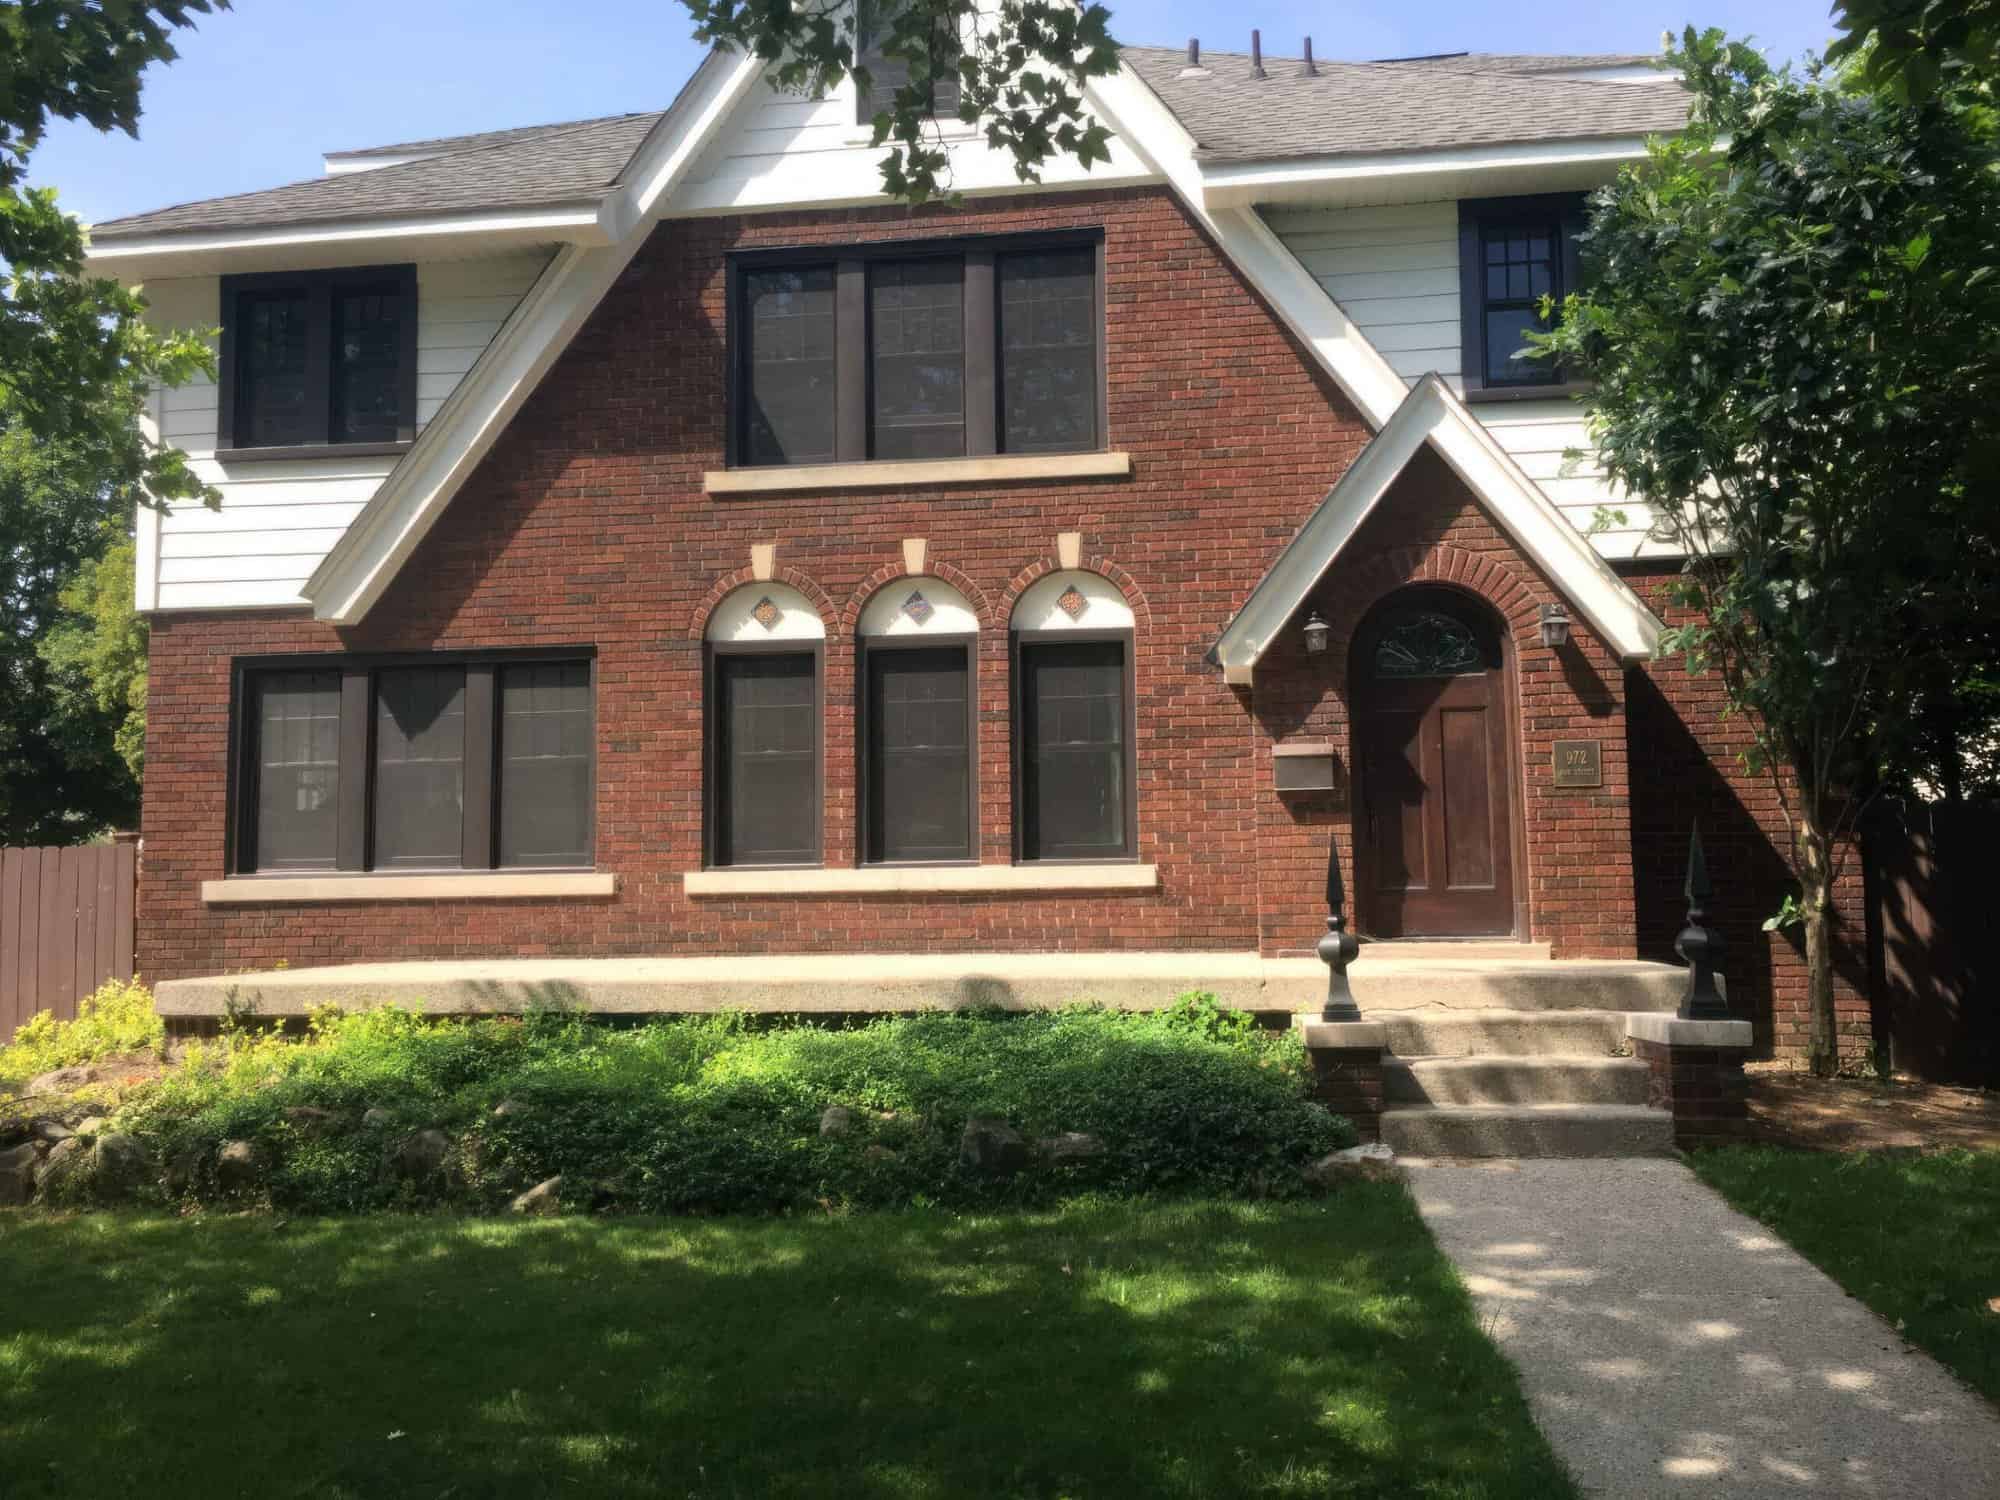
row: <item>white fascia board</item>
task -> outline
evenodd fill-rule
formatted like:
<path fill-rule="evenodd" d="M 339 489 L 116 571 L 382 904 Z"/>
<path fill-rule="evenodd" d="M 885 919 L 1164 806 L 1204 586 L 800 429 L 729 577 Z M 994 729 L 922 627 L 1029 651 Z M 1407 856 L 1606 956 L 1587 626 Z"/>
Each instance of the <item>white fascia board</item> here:
<path fill-rule="evenodd" d="M 601 247 L 568 246 L 559 252 L 428 426 L 309 579 L 303 591 L 317 618 L 340 625 L 361 621 L 636 253 L 661 199 L 671 191 L 761 68 L 754 59 L 712 55 L 642 146 L 619 188 L 606 202 L 600 227 L 612 242 Z"/>
<path fill-rule="evenodd" d="M 1283 552 L 1217 642 L 1215 656 L 1228 682 L 1247 683 L 1264 651 L 1323 578 L 1421 445 L 1431 443 L 1469 486 L 1526 555 L 1541 568 L 1624 662 L 1650 660 L 1657 646 L 1661 624 L 1438 377 L 1428 374 L 1332 489 Z"/>
<path fill-rule="evenodd" d="M 1618 165 L 1646 156 L 1647 136 L 1626 136 L 1456 148 L 1444 151 L 1389 152 L 1279 161 L 1203 164 L 1202 176 L 1209 203 L 1215 206 L 1245 205 L 1302 188 L 1407 179 L 1414 184 L 1428 178 Z"/>
<path fill-rule="evenodd" d="M 1196 160 L 1194 140 L 1153 91 L 1127 66 L 1116 74 L 1092 81 L 1086 92 L 1091 104 L 1172 187 L 1190 212 L 1325 369 L 1373 428 L 1381 429 L 1403 401 L 1407 389 L 1401 377 L 1260 217 L 1249 207 L 1217 207 L 1208 188 L 1206 169 Z"/>

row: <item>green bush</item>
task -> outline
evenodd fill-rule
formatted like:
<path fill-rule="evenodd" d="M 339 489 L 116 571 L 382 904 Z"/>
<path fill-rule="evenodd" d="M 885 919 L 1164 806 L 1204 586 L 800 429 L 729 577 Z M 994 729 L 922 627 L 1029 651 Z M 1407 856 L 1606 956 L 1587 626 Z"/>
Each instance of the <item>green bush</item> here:
<path fill-rule="evenodd" d="M 79 1002 L 77 1019 L 61 1022 L 49 1011 L 41 1011 L 17 1029 L 10 1045 L 0 1047 L 0 1085 L 17 1084 L 44 1072 L 59 1068 L 96 1062 L 113 1055 L 144 1051 L 159 1052 L 164 1046 L 164 1025 L 154 1011 L 151 992 L 137 980 L 110 980 Z"/>
<path fill-rule="evenodd" d="M 844 1207 L 1048 1202 L 1082 1193 L 1288 1195 L 1302 1191 L 1301 1167 L 1354 1138 L 1349 1126 L 1308 1099 L 1309 1065 L 1294 1035 L 1269 1032 L 1197 995 L 1164 1013 L 1137 1016 L 1084 1007 L 1030 1015 L 947 1013 L 879 1020 L 846 1030 L 805 1024 L 758 1027 L 738 1017 L 662 1020 L 625 1028 L 561 1014 L 442 1023 L 394 1010 L 317 1017 L 303 1041 L 236 1034 L 203 1046 L 127 1105 L 118 1123 L 149 1141 L 178 1195 L 196 1203 L 232 1201 L 215 1167 L 222 1142 L 252 1141 L 260 1164 L 255 1187 L 235 1196 L 300 1213 L 435 1204 L 491 1212 L 534 1183 L 560 1174 L 565 1207 L 671 1213 L 758 1212 Z M 1076 1131 L 1096 1136 L 1104 1149 L 1073 1163 L 1036 1159 L 1014 1175 L 983 1176 L 960 1164 L 960 1134 L 971 1117 L 1001 1118 L 1030 1139 Z M 453 1142 L 443 1171 L 417 1178 L 388 1164 L 399 1142 L 434 1127 Z M 855 1112 L 846 1132 L 821 1136 L 822 1112 L 835 1103 Z"/>

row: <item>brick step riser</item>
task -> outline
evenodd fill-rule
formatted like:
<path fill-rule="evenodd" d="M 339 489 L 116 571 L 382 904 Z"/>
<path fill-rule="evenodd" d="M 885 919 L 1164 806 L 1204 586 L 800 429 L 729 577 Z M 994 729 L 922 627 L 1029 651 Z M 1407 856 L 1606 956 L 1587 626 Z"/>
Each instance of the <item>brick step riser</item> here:
<path fill-rule="evenodd" d="M 1413 1104 L 1505 1105 L 1514 1104 L 1611 1104 L 1641 1106 L 1648 1104 L 1648 1074 L 1644 1065 L 1637 1062 L 1482 1058 L 1465 1061 L 1388 1060 L 1384 1072 L 1384 1100 L 1386 1105 Z"/>

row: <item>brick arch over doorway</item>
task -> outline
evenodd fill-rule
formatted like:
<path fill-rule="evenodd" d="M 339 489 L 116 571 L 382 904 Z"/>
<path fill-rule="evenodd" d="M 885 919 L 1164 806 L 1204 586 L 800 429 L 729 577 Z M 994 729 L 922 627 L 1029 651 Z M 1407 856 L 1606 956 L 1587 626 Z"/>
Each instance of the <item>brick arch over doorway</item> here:
<path fill-rule="evenodd" d="M 1308 952 L 1324 926 L 1323 884 L 1329 845 L 1337 847 L 1349 889 L 1354 889 L 1352 782 L 1354 752 L 1347 660 L 1356 630 L 1377 602 L 1412 585 L 1445 585 L 1482 599 L 1501 617 L 1513 657 L 1523 854 L 1513 874 L 1527 907 L 1525 936 L 1549 942 L 1556 957 L 1633 957 L 1636 951 L 1623 664 L 1580 619 L 1560 651 L 1541 645 L 1537 626 L 1539 605 L 1564 600 L 1554 583 L 1514 543 L 1440 457 L 1420 450 L 1260 664 L 1251 692 L 1258 755 L 1261 945 L 1266 953 Z M 1330 744 L 1339 770 L 1335 792 L 1281 797 L 1272 790 L 1271 756 L 1277 743 Z M 1584 789 L 1553 787 L 1552 757 L 1557 741 L 1590 741 L 1596 748 L 1603 785 Z M 1333 627 L 1330 648 L 1316 656 L 1305 652 L 1300 624 L 1315 609 Z"/>

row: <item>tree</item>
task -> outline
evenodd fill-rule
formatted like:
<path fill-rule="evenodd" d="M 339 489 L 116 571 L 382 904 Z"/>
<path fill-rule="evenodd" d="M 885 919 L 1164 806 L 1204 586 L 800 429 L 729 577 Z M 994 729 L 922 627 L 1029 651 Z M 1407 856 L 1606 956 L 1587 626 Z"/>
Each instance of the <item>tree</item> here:
<path fill-rule="evenodd" d="M 1836 0 L 1834 11 L 1845 34 L 1827 50 L 1830 63 L 1854 62 L 1865 85 L 1885 90 L 1905 103 L 1933 98 L 1954 70 L 1963 70 L 1990 83 L 2000 72 L 2000 0 Z"/>
<path fill-rule="evenodd" d="M 1995 482 L 2000 466 L 2000 281 L 1994 275 L 2000 196 L 1993 114 L 1976 94 L 1951 86 L 1923 105 L 1846 87 L 1820 70 L 1775 73 L 1750 48 L 1689 30 L 1675 59 L 1695 96 L 1691 127 L 1595 195 L 1583 249 L 1595 281 L 1568 302 L 1543 351 L 1594 384 L 1590 428 L 1608 474 L 1654 507 L 1659 534 L 1688 559 L 1672 593 L 1687 616 L 1664 640 L 1695 671 L 1718 671 L 1730 706 L 1752 729 L 1751 767 L 1776 783 L 1798 889 L 1780 918 L 1802 922 L 1809 979 L 1811 1066 L 1823 1074 L 1838 1065 L 1832 989 L 1832 898 L 1863 804 L 1920 736 L 1918 706 L 1947 690 L 1991 631 L 2000 585 L 1994 554 Z"/>
<path fill-rule="evenodd" d="M 51 116 L 136 132 L 141 74 L 149 63 L 173 58 L 172 33 L 228 0 L 18 0 L 0 4 L 0 258 L 9 274 L 0 296 L 0 839 L 34 840 L 84 837 L 114 817 L 129 817 L 131 784 L 113 745 L 116 720 L 79 721 L 64 701 L 38 647 L 62 617 L 59 596 L 68 576 L 101 553 L 136 505 L 215 497 L 177 451 L 146 440 L 136 421 L 152 386 L 181 384 L 213 366 L 204 337 L 157 334 L 142 322 L 143 301 L 135 291 L 85 272 L 83 230 L 48 190 L 24 185 L 30 156 Z"/>
<path fill-rule="evenodd" d="M 1039 182 L 1042 164 L 1054 155 L 1071 155 L 1085 167 L 1108 158 L 1109 130 L 1083 112 L 1083 90 L 1089 78 L 1116 72 L 1119 52 L 1108 31 L 1109 13 L 1103 5 L 1053 0 L 684 0 L 695 20 L 697 41 L 729 44 L 767 62 L 779 87 L 817 98 L 850 74 L 866 89 L 875 82 L 863 58 L 863 42 L 908 75 L 873 118 L 873 144 L 893 143 L 880 164 L 885 193 L 915 204 L 951 195 L 950 156 L 930 109 L 936 80 L 950 74 L 958 79 L 957 119 L 982 126 L 988 145 L 1011 156 L 1020 181 Z"/>
<path fill-rule="evenodd" d="M 143 769 L 147 683 L 148 628 L 135 603 L 136 546 L 130 537 L 117 535 L 99 556 L 80 567 L 58 595 L 64 615 L 41 642 L 40 654 L 49 671 L 58 702 L 58 721 L 83 726 L 101 718 L 109 722 L 113 748 L 129 774 L 135 814 L 137 788 Z"/>

